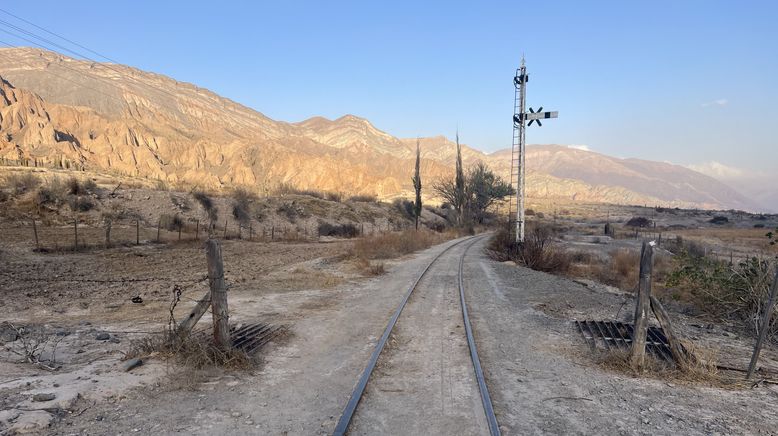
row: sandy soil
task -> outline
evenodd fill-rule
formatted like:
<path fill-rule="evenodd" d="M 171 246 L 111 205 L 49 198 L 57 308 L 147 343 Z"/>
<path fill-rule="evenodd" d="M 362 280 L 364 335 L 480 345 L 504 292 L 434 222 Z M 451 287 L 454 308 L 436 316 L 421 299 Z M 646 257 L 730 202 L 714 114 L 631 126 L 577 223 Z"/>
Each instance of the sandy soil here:
<path fill-rule="evenodd" d="M 172 285 L 198 279 L 206 264 L 197 242 L 173 247 L 152 244 L 70 255 L 34 253 L 11 242 L 2 246 L 1 283 L 4 319 L 42 326 L 55 337 L 62 331 L 60 371 L 50 372 L 24 364 L 0 362 L 0 428 L 51 434 L 183 433 L 192 434 L 330 434 L 377 340 L 408 286 L 429 261 L 453 241 L 386 264 L 387 274 L 373 279 L 360 278 L 340 257 L 349 250 L 349 243 L 269 244 L 227 241 L 224 246 L 232 318 L 237 321 L 262 321 L 286 325 L 290 334 L 262 349 L 262 365 L 252 372 L 212 370 L 198 372 L 152 358 L 131 373 L 122 371 L 120 357 L 137 330 L 158 329 L 164 324 Z M 585 286 L 577 282 L 489 260 L 482 252 L 485 240 L 470 248 L 465 265 L 467 297 L 478 347 L 498 418 L 505 434 L 615 433 L 625 434 L 773 434 L 778 415 L 770 406 L 777 395 L 772 385 L 724 388 L 619 373 L 600 366 L 572 325 L 572 319 L 624 319 L 632 310 L 632 296 L 601 286 Z M 457 305 L 455 279 L 459 247 L 442 257 L 406 310 L 351 430 L 356 434 L 393 433 L 466 434 L 481 433 L 478 394 L 472 378 Z M 673 311 L 685 336 L 707 346 L 717 346 L 739 366 L 750 342 L 721 326 L 709 326 Z M 31 402 L 34 393 L 55 393 L 54 401 Z M 185 294 L 198 298 L 205 284 L 194 282 Z M 158 282 L 125 282 L 126 277 L 165 278 Z M 111 330 L 110 341 L 96 340 L 97 333 Z M 130 303 L 130 296 L 141 294 L 144 304 Z M 766 360 L 776 359 L 775 349 L 766 349 Z M 57 280 L 36 281 L 41 276 Z"/>
<path fill-rule="evenodd" d="M 467 289 L 474 330 L 498 419 L 506 434 L 773 434 L 778 423 L 778 414 L 770 406 L 778 394 L 769 385 L 751 389 L 728 389 L 683 384 L 676 380 L 667 381 L 648 377 L 638 378 L 604 369 L 598 365 L 571 322 L 574 318 L 613 319 L 632 311 L 634 301 L 631 296 L 583 286 L 572 281 L 519 267 L 492 262 L 475 249 L 466 264 Z"/>

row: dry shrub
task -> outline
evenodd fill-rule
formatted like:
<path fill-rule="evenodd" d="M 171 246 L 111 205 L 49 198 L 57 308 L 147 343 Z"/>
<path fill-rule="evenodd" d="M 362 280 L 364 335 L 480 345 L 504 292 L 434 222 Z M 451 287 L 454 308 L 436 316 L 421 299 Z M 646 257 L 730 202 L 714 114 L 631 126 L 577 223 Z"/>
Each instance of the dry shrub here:
<path fill-rule="evenodd" d="M 326 236 L 348 238 L 353 238 L 359 235 L 359 229 L 355 225 L 350 223 L 342 224 L 332 224 L 324 222 L 319 224 L 318 228 L 318 232 L 319 236 Z"/>
<path fill-rule="evenodd" d="M 494 259 L 500 261 L 510 260 L 539 271 L 565 274 L 571 269 L 571 259 L 570 254 L 559 248 L 554 241 L 552 227 L 538 223 L 534 223 L 525 234 L 525 239 L 523 244 L 516 243 L 513 233 L 503 228 L 493 237 L 489 247 L 490 256 Z"/>
<path fill-rule="evenodd" d="M 640 254 L 636 251 L 625 249 L 620 249 L 611 254 L 611 258 L 609 264 L 600 264 L 596 271 L 595 278 L 601 282 L 618 288 L 624 290 L 635 290 L 638 284 L 639 274 Z"/>
<path fill-rule="evenodd" d="M 680 363 L 671 362 L 655 357 L 652 353 L 646 352 L 644 362 L 644 368 L 640 371 L 631 366 L 630 349 L 615 349 L 598 351 L 594 360 L 600 365 L 611 370 L 636 376 L 644 376 L 690 384 L 704 384 L 716 386 L 723 386 L 729 384 L 722 378 L 717 366 L 716 351 L 702 348 L 690 343 L 684 342 L 684 347 L 692 357 Z"/>
<path fill-rule="evenodd" d="M 173 359 L 186 366 L 198 369 L 213 367 L 224 367 L 234 369 L 249 369 L 255 366 L 256 360 L 243 351 L 236 349 L 223 350 L 215 346 L 212 337 L 204 332 L 194 333 L 183 336 L 166 333 L 161 335 L 149 336 L 131 341 L 129 350 L 125 355 L 125 359 L 147 356 L 155 353 L 166 359 Z"/>
<path fill-rule="evenodd" d="M 5 177 L 5 185 L 11 189 L 14 194 L 19 195 L 23 194 L 36 188 L 41 184 L 41 179 L 37 176 L 31 173 L 25 173 L 19 174 L 11 174 Z"/>
<path fill-rule="evenodd" d="M 355 259 L 355 265 L 358 270 L 364 275 L 369 276 L 376 276 L 383 275 L 385 272 L 384 262 L 371 262 L 370 260 L 362 258 Z"/>
<path fill-rule="evenodd" d="M 378 259 L 387 259 L 394 258 L 420 250 L 425 249 L 448 240 L 450 235 L 433 232 L 426 230 L 404 230 L 404 231 L 366 237 L 359 240 L 354 244 L 354 257 L 367 260 Z"/>
<path fill-rule="evenodd" d="M 355 195 L 348 198 L 349 203 L 350 202 L 359 202 L 374 203 L 378 201 L 377 197 L 374 195 L 362 194 L 360 195 Z"/>

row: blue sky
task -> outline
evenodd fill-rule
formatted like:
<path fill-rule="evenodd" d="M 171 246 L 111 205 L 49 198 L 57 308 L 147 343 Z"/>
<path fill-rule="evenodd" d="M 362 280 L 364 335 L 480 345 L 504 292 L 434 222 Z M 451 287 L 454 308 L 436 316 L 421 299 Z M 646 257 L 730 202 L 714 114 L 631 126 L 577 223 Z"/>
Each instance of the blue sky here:
<path fill-rule="evenodd" d="M 560 111 L 560 118 L 528 131 L 528 143 L 583 144 L 595 151 L 621 157 L 637 157 L 683 164 L 698 164 L 711 161 L 766 174 L 778 163 L 778 141 L 772 123 L 778 119 L 778 25 L 778 2 L 671 1 L 467 2 L 240 2 L 48 1 L 6 1 L 0 7 L 123 63 L 203 86 L 279 120 L 297 121 L 319 114 L 333 119 L 349 112 L 369 119 L 379 128 L 402 138 L 443 134 L 453 138 L 457 125 L 463 142 L 489 152 L 510 145 L 513 97 L 512 76 L 523 52 L 531 75 L 528 91 L 528 104 Z"/>

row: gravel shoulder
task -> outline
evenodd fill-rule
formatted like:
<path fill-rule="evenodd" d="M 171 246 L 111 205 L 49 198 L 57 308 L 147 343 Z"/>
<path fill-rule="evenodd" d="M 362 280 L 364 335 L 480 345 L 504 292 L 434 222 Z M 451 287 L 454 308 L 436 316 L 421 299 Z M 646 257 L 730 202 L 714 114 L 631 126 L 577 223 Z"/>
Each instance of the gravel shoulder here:
<path fill-rule="evenodd" d="M 466 291 L 476 340 L 499 422 L 506 434 L 774 434 L 778 416 L 773 406 L 777 394 L 770 386 L 751 389 L 725 389 L 631 376 L 604 369 L 597 365 L 589 350 L 571 324 L 574 318 L 615 318 L 633 310 L 634 304 L 631 297 L 584 286 L 573 281 L 524 268 L 492 261 L 483 252 L 485 241 L 476 244 L 465 262 Z"/>

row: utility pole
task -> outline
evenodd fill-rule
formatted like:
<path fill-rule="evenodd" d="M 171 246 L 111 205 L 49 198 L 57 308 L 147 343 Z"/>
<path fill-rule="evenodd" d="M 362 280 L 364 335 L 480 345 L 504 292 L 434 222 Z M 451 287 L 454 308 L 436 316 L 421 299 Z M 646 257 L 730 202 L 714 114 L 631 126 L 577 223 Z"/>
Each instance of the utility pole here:
<path fill-rule="evenodd" d="M 526 145 L 525 136 L 526 128 L 535 122 L 542 127 L 540 119 L 557 118 L 559 112 L 543 112 L 541 107 L 535 112 L 530 106 L 529 113 L 526 113 L 526 85 L 528 78 L 524 57 L 522 57 L 521 64 L 514 77 L 515 97 L 513 121 L 513 133 L 511 165 L 511 183 L 516 192 L 516 199 L 511 201 L 509 212 L 509 223 L 515 225 L 516 242 L 524 243 L 525 225 L 525 197 L 526 186 L 525 181 L 526 169 L 525 165 Z M 526 120 L 530 122 L 525 125 Z"/>

